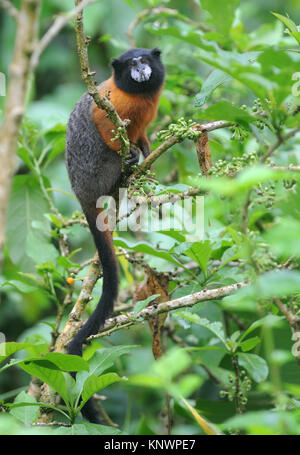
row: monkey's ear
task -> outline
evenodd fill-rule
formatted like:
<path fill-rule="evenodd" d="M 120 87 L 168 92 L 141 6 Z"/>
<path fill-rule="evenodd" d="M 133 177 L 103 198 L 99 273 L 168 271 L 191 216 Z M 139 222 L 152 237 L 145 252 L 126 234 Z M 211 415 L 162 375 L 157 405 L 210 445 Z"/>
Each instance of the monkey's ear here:
<path fill-rule="evenodd" d="M 115 69 L 119 66 L 120 62 L 119 59 L 116 58 L 111 61 L 111 66 Z"/>
<path fill-rule="evenodd" d="M 162 51 L 158 48 L 155 48 L 151 50 L 151 54 L 157 57 L 159 57 L 161 55 Z"/>

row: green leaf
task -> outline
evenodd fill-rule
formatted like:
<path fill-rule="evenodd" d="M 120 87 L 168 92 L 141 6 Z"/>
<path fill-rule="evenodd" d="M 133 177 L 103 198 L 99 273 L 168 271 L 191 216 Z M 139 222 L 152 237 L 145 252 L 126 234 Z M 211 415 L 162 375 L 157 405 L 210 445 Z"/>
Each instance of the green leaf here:
<path fill-rule="evenodd" d="M 149 5 L 149 6 L 153 7 L 157 5 L 159 3 L 161 3 L 161 0 L 147 0 L 147 2 Z"/>
<path fill-rule="evenodd" d="M 222 427 L 231 431 L 237 429 L 245 429 L 247 433 L 255 435 L 273 435 L 289 434 L 294 435 L 299 434 L 299 425 L 294 415 L 286 411 L 269 410 L 271 411 L 251 412 L 247 412 L 241 415 L 237 415 L 227 420 Z"/>
<path fill-rule="evenodd" d="M 102 389 L 116 382 L 123 381 L 127 378 L 122 378 L 115 373 L 108 373 L 98 377 L 93 374 L 88 377 L 85 382 L 83 386 L 82 397 L 82 401 L 80 406 L 80 410 L 84 404 L 97 392 Z"/>
<path fill-rule="evenodd" d="M 184 397 L 188 397 L 189 396 L 198 389 L 203 381 L 203 380 L 199 375 L 193 374 L 186 374 L 186 375 L 182 377 L 176 385 L 178 387 L 180 395 Z"/>
<path fill-rule="evenodd" d="M 30 424 L 36 420 L 38 416 L 38 408 L 34 406 L 33 407 L 25 406 L 24 407 L 20 407 L 12 408 L 10 412 L 10 414 L 14 416 L 16 418 L 21 421 L 26 425 Z M 34 397 L 28 394 L 24 391 L 23 391 L 17 395 L 14 401 L 14 403 L 23 403 L 21 402 L 30 403 L 36 403 L 36 401 Z"/>
<path fill-rule="evenodd" d="M 154 435 L 156 434 L 150 427 L 146 417 L 143 414 L 138 424 L 138 426 L 135 433 L 137 435 Z"/>
<path fill-rule="evenodd" d="M 186 241 L 185 240 L 185 236 L 183 235 L 179 232 L 173 229 L 172 231 L 172 229 L 168 231 L 167 230 L 161 231 L 156 231 L 160 234 L 162 234 L 166 236 L 170 237 L 178 242 L 178 243 Z"/>
<path fill-rule="evenodd" d="M 221 322 L 211 322 L 207 319 L 203 318 L 200 318 L 197 314 L 186 311 L 180 311 L 173 312 L 174 316 L 182 318 L 188 321 L 196 324 L 202 327 L 206 328 L 210 331 L 223 343 L 226 348 L 228 348 L 225 335 L 222 324 Z"/>
<path fill-rule="evenodd" d="M 31 343 L 24 342 L 24 343 L 11 342 L 7 342 L 5 343 L 1 343 L 0 346 L 0 362 L 1 362 L 8 357 L 18 351 L 25 349 L 34 355 L 38 354 L 47 350 L 47 344 L 42 343 L 35 345 Z"/>
<path fill-rule="evenodd" d="M 258 328 L 262 326 L 269 327 L 274 327 L 278 326 L 278 323 L 280 325 L 284 318 L 284 316 L 280 316 L 269 314 L 268 315 L 259 319 L 251 324 L 248 328 L 242 335 L 239 341 L 240 342 L 248 335 L 252 332 Z"/>
<path fill-rule="evenodd" d="M 185 251 L 185 254 L 191 258 L 193 260 L 198 263 L 205 277 L 206 277 L 206 274 L 207 264 L 211 256 L 213 249 L 212 251 L 211 243 L 208 239 L 204 241 L 200 242 L 194 242 L 190 248 Z"/>
<path fill-rule="evenodd" d="M 36 291 L 39 286 L 36 285 L 34 286 L 25 282 L 26 281 L 14 280 L 10 280 L 12 281 L 7 281 L 3 283 L 2 283 L 0 287 L 3 287 L 7 285 L 13 287 L 22 293 L 26 294 L 27 293 L 32 293 Z"/>
<path fill-rule="evenodd" d="M 223 267 L 227 265 L 229 262 L 233 261 L 238 258 L 237 250 L 237 246 L 235 245 L 234 245 L 231 247 L 226 249 L 223 254 L 222 257 L 222 263 L 220 267 L 219 266 L 219 270 Z"/>
<path fill-rule="evenodd" d="M 201 88 L 201 91 L 196 95 L 195 100 L 195 107 L 201 107 L 207 102 L 214 90 L 218 87 L 231 80 L 233 78 L 227 74 L 223 71 L 218 69 L 214 69 L 205 80 Z"/>
<path fill-rule="evenodd" d="M 248 113 L 236 106 L 229 102 L 224 100 L 225 101 L 220 101 L 215 103 L 204 111 L 202 111 L 201 116 L 207 120 L 215 121 L 218 120 L 223 120 L 234 123 L 238 123 L 247 127 L 251 123 L 255 120 Z"/>
<path fill-rule="evenodd" d="M 49 218 L 54 225 L 59 228 L 62 228 L 63 226 L 63 221 L 57 216 L 54 214 L 50 213 L 45 215 L 47 216 L 45 217 L 49 217 Z"/>
<path fill-rule="evenodd" d="M 44 215 L 49 209 L 48 203 L 45 199 L 37 181 L 32 175 L 18 175 L 13 178 L 13 182 L 8 210 L 7 229 L 7 240 L 6 245 L 8 249 L 11 260 L 20 267 L 26 264 L 26 245 L 27 239 L 32 229 L 32 221 L 45 221 Z M 28 272 L 27 268 L 25 271 Z"/>
<path fill-rule="evenodd" d="M 50 261 L 54 261 L 59 255 L 58 250 L 51 244 L 42 239 L 37 235 L 36 235 L 34 231 L 30 231 L 26 241 L 26 251 L 27 255 L 33 259 L 35 263 L 44 263 Z"/>
<path fill-rule="evenodd" d="M 146 242 L 138 242 L 134 244 L 124 239 L 118 238 L 114 238 L 114 243 L 116 246 L 120 246 L 124 248 L 134 250 L 132 251 L 140 252 L 163 259 L 176 265 L 181 267 L 182 265 L 175 259 L 173 257 L 170 253 L 163 251 L 160 250 L 156 248 L 152 247 L 152 245 Z"/>
<path fill-rule="evenodd" d="M 122 355 L 127 354 L 133 349 L 139 347 L 136 345 L 123 346 L 117 346 L 109 348 L 104 348 L 97 351 L 89 362 L 90 372 L 98 376 L 103 372 L 109 368 L 114 365 L 116 359 Z"/>
<path fill-rule="evenodd" d="M 58 367 L 50 361 L 40 359 L 42 360 L 29 361 L 25 361 L 19 364 L 22 369 L 29 374 L 39 379 L 47 384 L 57 392 L 64 400 L 67 405 L 69 403 L 66 386 L 66 381 L 64 375 L 61 371 L 57 369 Z"/>
<path fill-rule="evenodd" d="M 291 36 L 295 38 L 299 45 L 300 43 L 300 31 L 296 31 L 298 32 L 294 32 L 290 34 Z"/>
<path fill-rule="evenodd" d="M 300 223 L 298 220 L 291 218 L 287 218 L 278 220 L 277 224 L 270 227 L 264 235 L 264 237 L 271 246 L 275 253 L 287 258 L 291 256 L 300 257 L 300 243 L 299 241 Z"/>
<path fill-rule="evenodd" d="M 138 313 L 148 306 L 148 304 L 155 300 L 156 299 L 160 296 L 160 294 L 156 294 L 154 295 L 148 297 L 148 298 L 141 301 L 139 301 L 135 304 L 134 309 L 133 311 L 134 315 L 138 314 Z"/>
<path fill-rule="evenodd" d="M 255 165 L 242 170 L 234 179 L 222 177 L 214 178 L 207 180 L 196 178 L 191 178 L 191 183 L 202 189 L 212 190 L 218 194 L 229 196 L 239 195 L 246 192 L 246 190 L 250 189 L 261 183 L 267 182 L 271 180 L 277 181 L 286 177 L 286 174 L 281 171 L 275 170 L 269 167 L 260 165 Z"/>
<path fill-rule="evenodd" d="M 266 380 L 268 375 L 268 366 L 265 360 L 261 357 L 255 354 L 241 353 L 237 353 L 239 365 L 246 370 L 253 380 L 259 383 Z"/>
<path fill-rule="evenodd" d="M 152 365 L 152 370 L 157 374 L 162 377 L 174 378 L 183 371 L 191 364 L 191 360 L 187 353 L 181 349 L 173 348 L 166 354 L 158 360 Z"/>
<path fill-rule="evenodd" d="M 64 153 L 65 149 L 65 134 L 61 135 L 59 135 L 53 140 L 50 153 L 47 155 L 47 159 L 44 165 L 43 164 L 43 169 L 45 169 L 51 161 L 52 161 L 60 154 Z"/>
<path fill-rule="evenodd" d="M 60 434 L 85 435 L 112 435 L 112 436 L 121 434 L 122 432 L 118 429 L 110 426 L 106 426 L 98 424 L 95 424 L 87 422 L 84 422 L 75 424 L 70 428 L 65 428 L 65 427 L 61 430 Z"/>
<path fill-rule="evenodd" d="M 227 352 L 225 349 L 218 346 L 217 346 L 205 345 L 207 346 L 195 347 L 190 347 L 184 348 L 185 350 L 189 352 L 206 351 L 216 351 Z"/>
<path fill-rule="evenodd" d="M 158 389 L 163 388 L 165 384 L 163 379 L 152 374 L 136 374 L 131 376 L 129 380 L 129 384 L 132 384 L 144 387 L 154 388 Z"/>
<path fill-rule="evenodd" d="M 270 79 L 261 75 L 262 74 L 257 74 L 253 72 L 241 72 L 235 75 L 236 79 L 243 83 L 246 87 L 250 88 L 253 92 L 255 94 L 262 99 L 267 96 L 278 88 L 278 85 Z"/>
<path fill-rule="evenodd" d="M 253 284 L 248 287 L 242 288 L 235 293 L 224 298 L 222 302 L 222 306 L 227 309 L 232 309 L 237 308 L 245 310 L 247 309 L 251 311 L 255 310 L 258 301 L 265 300 L 276 297 L 283 297 L 300 293 L 300 272 L 293 270 L 277 270 L 267 272 L 260 276 Z"/>
<path fill-rule="evenodd" d="M 25 401 L 27 402 L 22 401 L 24 402 L 9 403 L 5 403 L 5 406 L 9 408 L 9 409 L 13 409 L 25 407 L 42 407 L 56 411 L 62 414 L 68 419 L 69 419 L 69 415 L 61 409 L 53 405 L 48 404 L 43 402 L 35 402 Z"/>
<path fill-rule="evenodd" d="M 29 152 L 25 146 L 19 145 L 18 148 L 17 154 L 20 159 L 23 160 L 27 167 L 32 171 L 34 171 L 34 166 L 32 162 L 32 159 Z"/>
<path fill-rule="evenodd" d="M 211 21 L 214 27 L 216 27 L 218 31 L 225 35 L 228 34 L 235 15 L 235 12 L 239 5 L 239 0 L 232 0 L 224 2 L 221 0 L 213 0 L 215 1 L 207 0 L 201 0 L 201 4 L 202 8 L 206 10 L 210 13 L 211 17 Z"/>
<path fill-rule="evenodd" d="M 80 264 L 75 263 L 71 261 L 67 257 L 63 256 L 60 256 L 57 261 L 58 265 L 62 266 L 65 270 L 70 269 L 68 268 L 80 267 Z"/>
<path fill-rule="evenodd" d="M 113 366 L 117 358 L 118 358 L 122 355 L 129 353 L 130 351 L 139 346 L 135 345 L 128 346 L 117 346 L 109 348 L 104 348 L 100 349 L 94 353 L 93 357 L 88 361 L 89 367 L 89 372 L 83 371 L 77 373 L 76 378 L 76 391 L 80 394 L 82 390 L 84 382 L 85 382 L 88 376 L 93 375 L 97 376 L 101 375 L 104 371 Z"/>
<path fill-rule="evenodd" d="M 171 349 L 165 354 L 151 365 L 147 372 L 131 376 L 130 380 L 130 384 L 158 389 L 165 389 L 169 394 L 178 398 L 180 395 L 179 387 L 172 382 L 173 379 L 189 367 L 191 363 L 191 357 L 182 349 L 176 347 Z"/>
<path fill-rule="evenodd" d="M 273 271 L 267 272 L 259 277 L 257 283 L 253 285 L 253 289 L 255 289 L 256 294 L 262 298 L 281 297 L 290 295 L 300 293 L 300 272 L 293 270 L 279 270 L 277 271 Z"/>
<path fill-rule="evenodd" d="M 256 336 L 248 339 L 240 343 L 239 344 L 239 345 L 244 353 L 245 352 L 252 350 L 257 344 L 261 342 L 260 338 Z"/>
<path fill-rule="evenodd" d="M 293 33 L 294 33 L 298 31 L 297 25 L 289 18 L 280 14 L 273 12 L 272 13 L 272 14 L 284 23 L 289 30 Z"/>
<path fill-rule="evenodd" d="M 48 353 L 41 359 L 45 359 L 56 365 L 60 370 L 65 371 L 89 371 L 89 366 L 87 362 L 80 356 L 64 354 L 56 352 Z"/>

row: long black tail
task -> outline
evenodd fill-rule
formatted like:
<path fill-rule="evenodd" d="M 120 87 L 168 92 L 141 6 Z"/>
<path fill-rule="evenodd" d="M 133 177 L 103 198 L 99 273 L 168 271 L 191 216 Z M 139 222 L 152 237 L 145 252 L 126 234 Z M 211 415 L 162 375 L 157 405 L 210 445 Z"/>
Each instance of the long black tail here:
<path fill-rule="evenodd" d="M 98 252 L 102 267 L 103 275 L 103 282 L 102 295 L 94 312 L 80 329 L 68 346 L 68 353 L 81 356 L 82 354 L 82 346 L 86 339 L 90 336 L 98 333 L 100 327 L 104 325 L 106 319 L 113 311 L 114 303 L 117 298 L 119 279 L 118 266 L 110 230 L 108 228 L 103 231 L 99 230 L 96 225 L 96 220 L 99 212 L 94 209 L 86 209 L 84 211 Z M 82 413 L 90 422 L 99 423 L 98 413 L 94 407 L 93 403 L 90 399 L 82 409 Z"/>

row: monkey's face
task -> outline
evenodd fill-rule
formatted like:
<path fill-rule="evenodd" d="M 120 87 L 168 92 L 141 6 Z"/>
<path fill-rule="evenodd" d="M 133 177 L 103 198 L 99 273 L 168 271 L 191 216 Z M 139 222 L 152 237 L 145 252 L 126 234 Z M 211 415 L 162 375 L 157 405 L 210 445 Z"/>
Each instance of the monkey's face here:
<path fill-rule="evenodd" d="M 138 56 L 140 57 L 135 57 L 131 59 L 130 65 L 131 69 L 130 70 L 131 78 L 138 83 L 147 81 L 150 79 L 152 71 L 151 66 L 150 66 L 147 58 L 143 56 Z"/>
<path fill-rule="evenodd" d="M 160 58 L 161 51 L 156 48 L 151 50 L 140 48 L 128 50 L 118 58 L 112 61 L 112 65 L 114 69 L 114 78 L 117 86 L 122 90 L 128 93 L 139 94 L 153 93 L 161 87 L 164 79 L 164 67 Z"/>

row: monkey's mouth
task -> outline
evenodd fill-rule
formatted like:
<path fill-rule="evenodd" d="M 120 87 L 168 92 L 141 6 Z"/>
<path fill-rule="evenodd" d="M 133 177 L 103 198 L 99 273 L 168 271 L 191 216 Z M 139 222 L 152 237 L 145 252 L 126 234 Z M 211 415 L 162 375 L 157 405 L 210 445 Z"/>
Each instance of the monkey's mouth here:
<path fill-rule="evenodd" d="M 137 82 L 144 82 L 149 80 L 151 75 L 152 71 L 151 67 L 146 63 L 142 63 L 138 60 L 135 65 L 131 69 L 131 78 Z"/>

